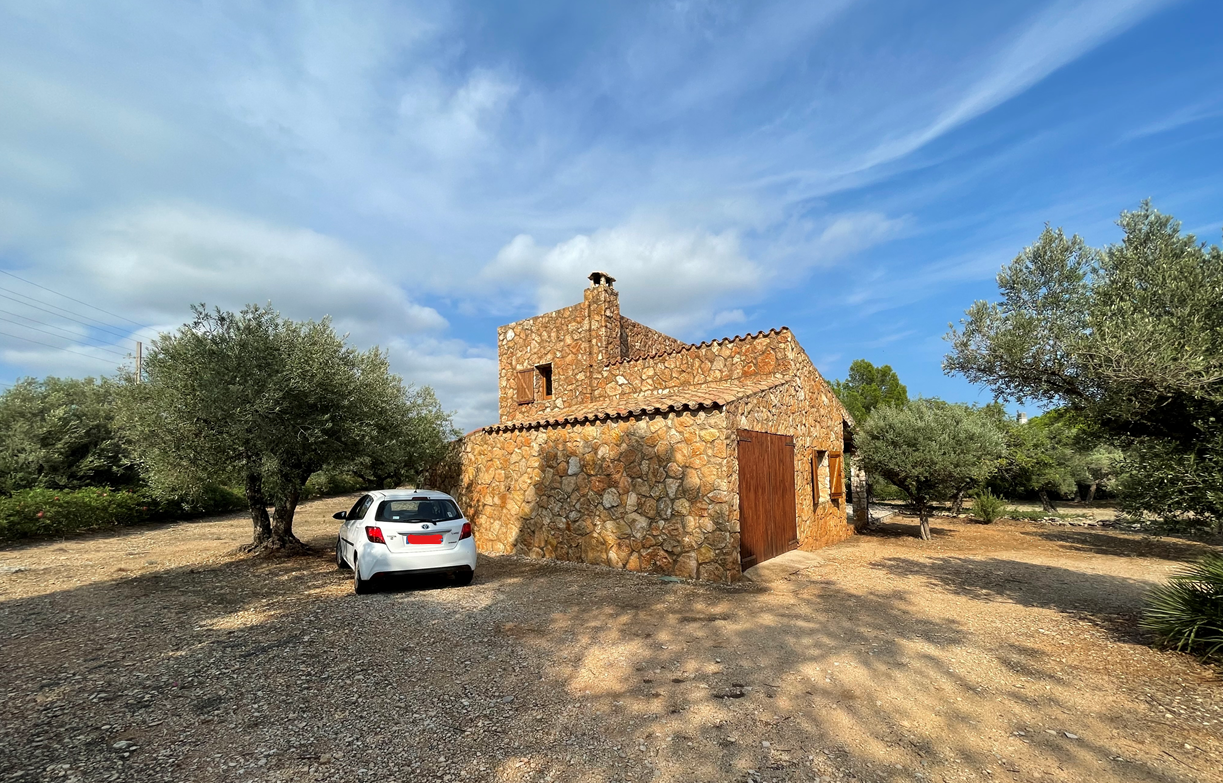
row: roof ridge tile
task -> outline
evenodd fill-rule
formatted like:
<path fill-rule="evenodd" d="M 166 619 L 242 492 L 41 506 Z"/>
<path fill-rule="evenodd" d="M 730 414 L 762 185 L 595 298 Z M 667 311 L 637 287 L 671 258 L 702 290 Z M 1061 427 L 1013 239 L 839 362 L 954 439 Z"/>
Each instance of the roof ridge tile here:
<path fill-rule="evenodd" d="M 783 326 L 746 334 L 709 340 L 696 344 L 684 344 L 682 347 L 670 350 L 658 351 L 650 354 L 609 362 L 605 366 L 613 366 L 678 354 L 686 351 L 752 339 L 758 339 L 792 331 L 787 327 Z"/>

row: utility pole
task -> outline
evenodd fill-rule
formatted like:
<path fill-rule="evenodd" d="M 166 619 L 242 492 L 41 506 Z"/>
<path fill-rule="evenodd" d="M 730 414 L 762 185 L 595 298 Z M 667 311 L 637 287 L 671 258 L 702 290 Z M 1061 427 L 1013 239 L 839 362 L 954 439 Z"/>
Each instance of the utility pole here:
<path fill-rule="evenodd" d="M 143 345 L 141 341 L 136 341 L 136 348 L 135 371 L 135 383 L 142 383 L 142 363 Z"/>

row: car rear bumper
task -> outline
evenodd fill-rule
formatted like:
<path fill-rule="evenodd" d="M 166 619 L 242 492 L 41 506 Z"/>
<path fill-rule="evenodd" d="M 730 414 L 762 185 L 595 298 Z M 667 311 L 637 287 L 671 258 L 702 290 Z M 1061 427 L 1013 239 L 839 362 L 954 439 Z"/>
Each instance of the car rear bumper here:
<path fill-rule="evenodd" d="M 358 562 L 361 578 L 366 579 L 413 573 L 433 573 L 465 570 L 474 572 L 477 560 L 477 555 L 474 538 L 468 538 L 459 542 L 454 549 L 421 553 L 411 552 L 390 552 L 384 545 L 367 543 L 363 546 L 358 556 Z"/>

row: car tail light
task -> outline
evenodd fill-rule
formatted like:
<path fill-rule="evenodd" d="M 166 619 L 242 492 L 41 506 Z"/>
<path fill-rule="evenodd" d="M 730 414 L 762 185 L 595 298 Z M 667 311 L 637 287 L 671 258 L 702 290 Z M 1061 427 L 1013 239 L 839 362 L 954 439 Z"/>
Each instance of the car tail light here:
<path fill-rule="evenodd" d="M 464 522 L 459 539 L 462 540 L 471 537 L 473 534 L 472 530 L 472 526 L 470 522 Z"/>
<path fill-rule="evenodd" d="M 365 529 L 366 535 L 369 541 L 373 543 L 384 544 L 386 543 L 380 527 L 374 526 L 366 526 Z"/>

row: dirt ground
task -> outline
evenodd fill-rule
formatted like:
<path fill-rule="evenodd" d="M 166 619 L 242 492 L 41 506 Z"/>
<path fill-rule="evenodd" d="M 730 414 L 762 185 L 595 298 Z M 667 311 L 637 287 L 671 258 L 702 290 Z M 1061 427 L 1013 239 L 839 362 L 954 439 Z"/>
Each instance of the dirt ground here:
<path fill-rule="evenodd" d="M 879 530 L 819 552 L 825 563 L 768 586 L 711 586 L 605 569 L 511 558 L 482 558 L 474 585 L 462 589 L 440 581 L 400 583 L 376 595 L 357 597 L 329 550 L 337 528 L 329 514 L 352 503 L 342 498 L 309 503 L 300 511 L 299 534 L 320 549 L 317 557 L 277 561 L 247 559 L 233 552 L 249 535 L 249 523 L 238 517 L 139 528 L 0 550 L 0 781 L 462 781 L 1223 781 L 1223 687 L 1217 674 L 1188 657 L 1147 648 L 1134 625 L 1144 590 L 1205 549 L 1202 545 L 1104 530 L 935 520 L 935 541 L 918 542 L 911 521 L 894 517 Z"/>

